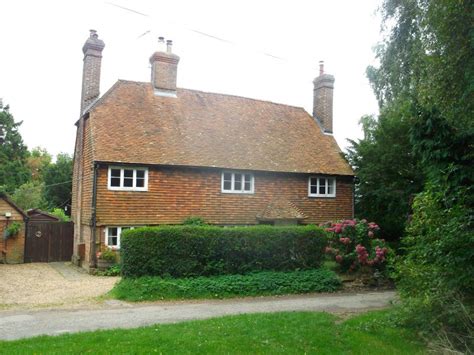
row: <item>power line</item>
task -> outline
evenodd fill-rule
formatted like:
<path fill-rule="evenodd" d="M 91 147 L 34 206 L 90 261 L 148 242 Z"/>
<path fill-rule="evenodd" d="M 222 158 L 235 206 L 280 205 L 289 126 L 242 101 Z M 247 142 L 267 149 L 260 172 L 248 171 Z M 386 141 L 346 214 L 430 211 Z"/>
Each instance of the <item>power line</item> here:
<path fill-rule="evenodd" d="M 174 22 L 177 26 L 186 29 L 186 30 L 208 38 L 234 46 L 240 46 L 245 48 L 250 49 L 255 53 L 281 61 L 287 62 L 291 62 L 288 58 L 284 58 L 268 52 L 262 52 L 248 46 L 240 44 L 234 41 L 212 34 L 190 27 L 184 24 Z M 140 12 L 133 9 L 118 5 L 112 2 L 104 2 L 110 5 L 132 13 L 152 19 L 151 15 Z M 136 38 L 138 39 L 142 37 L 151 32 L 151 30 L 148 30 L 145 32 Z"/>

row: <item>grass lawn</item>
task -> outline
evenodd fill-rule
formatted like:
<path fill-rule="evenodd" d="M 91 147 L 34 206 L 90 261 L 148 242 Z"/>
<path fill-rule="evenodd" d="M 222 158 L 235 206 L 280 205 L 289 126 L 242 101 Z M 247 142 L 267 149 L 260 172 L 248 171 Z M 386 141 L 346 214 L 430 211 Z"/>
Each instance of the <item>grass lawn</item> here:
<path fill-rule="evenodd" d="M 326 354 L 421 354 L 426 352 L 424 346 L 408 331 L 387 326 L 382 320 L 386 318 L 387 311 L 378 311 L 357 316 L 341 323 L 336 316 L 327 313 L 293 312 L 231 316 L 176 324 L 159 325 L 129 330 L 119 330 L 99 331 L 52 337 L 41 337 L 9 342 L 0 342 L 0 354 L 43 354 L 92 353 L 97 354 L 130 353 L 218 354 L 229 353 L 249 354 L 258 353 L 272 354 L 276 353 L 295 354 L 311 353 Z M 376 320 L 376 324 L 371 324 L 371 320 Z"/>
<path fill-rule="evenodd" d="M 300 294 L 312 292 L 333 292 L 341 288 L 341 282 L 334 272 L 324 268 L 310 270 L 286 272 L 260 272 L 243 275 L 229 275 L 188 278 L 164 278 L 147 276 L 138 278 L 123 278 L 114 288 L 109 295 L 114 298 L 130 301 L 144 301 L 170 299 L 228 298 L 233 297 L 294 294 Z"/>

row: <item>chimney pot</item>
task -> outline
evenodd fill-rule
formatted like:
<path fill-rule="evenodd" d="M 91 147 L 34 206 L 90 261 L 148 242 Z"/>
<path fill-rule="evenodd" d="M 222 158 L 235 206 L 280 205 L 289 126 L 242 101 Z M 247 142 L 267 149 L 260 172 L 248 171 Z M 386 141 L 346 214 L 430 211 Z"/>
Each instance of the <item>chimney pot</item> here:
<path fill-rule="evenodd" d="M 322 60 L 320 61 L 319 62 L 319 75 L 323 75 L 324 73 L 324 61 Z"/>
<path fill-rule="evenodd" d="M 168 40 L 166 41 L 167 47 L 167 53 L 172 53 L 172 40 Z"/>

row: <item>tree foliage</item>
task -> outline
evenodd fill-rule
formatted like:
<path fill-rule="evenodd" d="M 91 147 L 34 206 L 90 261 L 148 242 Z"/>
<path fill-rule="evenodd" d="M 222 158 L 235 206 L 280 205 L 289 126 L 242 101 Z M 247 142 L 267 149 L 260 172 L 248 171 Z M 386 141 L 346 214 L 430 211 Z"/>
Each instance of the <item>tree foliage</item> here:
<path fill-rule="evenodd" d="M 26 163 L 29 169 L 31 174 L 32 180 L 38 181 L 42 181 L 43 177 L 44 171 L 48 166 L 51 163 L 52 159 L 51 155 L 45 149 L 40 147 L 37 147 L 30 151 L 26 160 Z"/>
<path fill-rule="evenodd" d="M 474 162 L 474 55 L 473 1 L 465 0 L 385 0 L 381 8 L 384 21 L 384 42 L 376 48 L 380 66 L 368 68 L 368 75 L 380 104 L 380 117 L 369 125 L 369 132 L 363 140 L 352 143 L 349 159 L 355 166 L 360 178 L 358 206 L 371 212 L 371 203 L 378 204 L 384 214 L 397 214 L 400 223 L 407 219 L 399 214 L 410 210 L 410 194 L 421 191 L 414 200 L 411 222 L 407 224 L 407 235 L 403 241 L 406 254 L 398 264 L 398 283 L 405 312 L 404 319 L 427 331 L 442 332 L 447 345 L 464 351 L 473 345 L 472 307 L 473 303 L 472 272 L 469 266 L 474 264 L 473 192 Z M 369 189 L 364 188 L 369 183 L 383 193 L 387 191 L 395 205 L 384 208 L 382 198 L 372 196 Z M 404 187 L 408 190 L 396 197 L 392 186 Z M 411 171 L 407 174 L 402 173 L 404 166 Z M 407 181 L 418 182 L 410 186 Z"/>
<path fill-rule="evenodd" d="M 26 210 L 34 208 L 46 208 L 47 206 L 46 202 L 43 197 L 44 187 L 44 183 L 36 181 L 30 181 L 16 188 L 14 192 L 11 197 L 13 202 L 22 209 L 26 211 Z"/>
<path fill-rule="evenodd" d="M 423 174 L 420 169 L 418 160 L 413 153 L 413 148 L 408 133 L 411 123 L 408 106 L 404 105 L 392 105 L 385 108 L 377 121 L 372 117 L 362 117 L 361 122 L 364 132 L 364 139 L 357 141 L 350 141 L 351 145 L 346 155 L 350 163 L 355 169 L 358 179 L 356 186 L 356 215 L 360 218 L 366 218 L 377 221 L 384 231 L 384 235 L 389 239 L 396 240 L 403 234 L 405 223 L 410 213 L 410 204 L 414 195 L 422 190 L 423 182 Z"/>
<path fill-rule="evenodd" d="M 49 208 L 63 208 L 66 206 L 70 206 L 72 195 L 72 156 L 62 153 L 57 156 L 56 162 L 47 166 L 44 170 L 44 177 L 43 177 L 45 185 L 44 194 L 45 200 L 48 202 Z"/>
<path fill-rule="evenodd" d="M 0 125 L 4 134 L 6 134 L 4 141 L 0 145 L 0 184 L 6 192 L 11 193 L 19 186 L 25 183 L 29 180 L 31 175 L 27 166 L 26 161 L 28 154 L 27 148 L 24 144 L 21 136 L 18 130 L 22 122 L 15 122 L 13 116 L 9 111 L 9 107 L 0 105 Z"/>

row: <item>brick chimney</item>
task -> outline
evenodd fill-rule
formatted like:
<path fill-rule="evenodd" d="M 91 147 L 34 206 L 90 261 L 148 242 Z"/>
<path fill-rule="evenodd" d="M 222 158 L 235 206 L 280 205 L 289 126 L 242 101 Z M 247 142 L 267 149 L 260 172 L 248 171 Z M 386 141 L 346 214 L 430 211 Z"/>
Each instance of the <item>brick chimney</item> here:
<path fill-rule="evenodd" d="M 177 93 L 176 89 L 177 75 L 177 67 L 180 59 L 177 55 L 172 53 L 172 40 L 166 40 L 166 49 L 165 46 L 165 42 L 163 37 L 159 37 L 158 43 L 159 45 L 158 50 L 150 57 L 151 69 L 151 82 L 154 88 L 155 95 L 176 97 Z"/>
<path fill-rule="evenodd" d="M 334 83 L 335 79 L 334 76 L 324 73 L 324 61 L 319 62 L 320 69 L 319 76 L 313 80 L 314 87 L 313 98 L 313 118 L 318 121 L 325 133 L 333 133 L 333 97 Z"/>
<path fill-rule="evenodd" d="M 99 98 L 100 92 L 100 78 L 102 51 L 105 46 L 104 42 L 98 38 L 97 31 L 93 30 L 90 30 L 90 36 L 87 40 L 82 48 L 84 55 L 82 90 L 81 101 L 81 116 L 87 107 L 97 99 Z"/>

